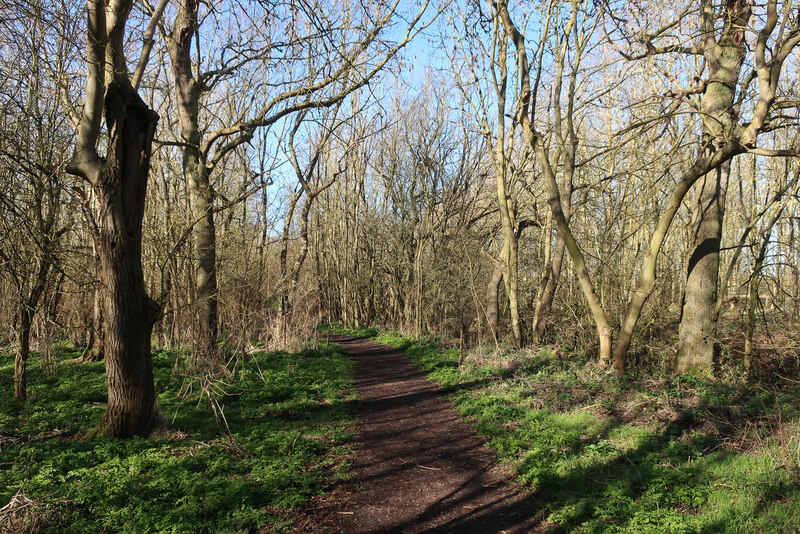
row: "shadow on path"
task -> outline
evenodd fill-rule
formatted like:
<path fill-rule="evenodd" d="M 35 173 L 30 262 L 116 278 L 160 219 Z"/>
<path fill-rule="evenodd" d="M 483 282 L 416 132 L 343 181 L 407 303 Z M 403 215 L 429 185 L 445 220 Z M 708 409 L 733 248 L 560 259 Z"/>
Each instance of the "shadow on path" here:
<path fill-rule="evenodd" d="M 404 353 L 364 339 L 341 336 L 330 338 L 344 347 L 356 361 L 356 384 L 359 394 L 358 415 L 359 431 L 352 481 L 355 493 L 346 505 L 347 509 L 337 511 L 341 519 L 340 528 L 349 533 L 393 533 L 442 532 L 465 533 L 515 533 L 548 532 L 546 526 L 532 516 L 536 508 L 536 501 L 511 480 L 512 476 L 497 467 L 495 458 L 470 426 L 459 418 L 456 410 L 439 385 L 429 382 Z"/>

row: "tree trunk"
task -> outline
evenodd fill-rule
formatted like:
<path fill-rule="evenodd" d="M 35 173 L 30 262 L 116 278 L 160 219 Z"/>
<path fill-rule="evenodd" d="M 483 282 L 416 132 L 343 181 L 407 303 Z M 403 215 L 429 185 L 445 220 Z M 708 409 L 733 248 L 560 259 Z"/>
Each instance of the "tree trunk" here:
<path fill-rule="evenodd" d="M 537 298 L 533 324 L 532 326 L 533 334 L 533 342 L 539 344 L 543 342 L 547 325 L 549 315 L 552 309 L 555 294 L 560 278 L 564 255 L 566 250 L 565 243 L 560 234 L 558 234 L 553 254 L 550 263 L 546 266 L 547 272 L 540 291 L 540 295 Z"/>
<path fill-rule="evenodd" d="M 183 170 L 189 198 L 194 249 L 194 270 L 196 290 L 195 299 L 194 343 L 192 359 L 195 366 L 213 370 L 220 362 L 218 346 L 218 312 L 216 258 L 216 232 L 213 208 L 213 196 L 209 178 L 209 170 L 200 149 L 201 135 L 199 125 L 199 102 L 204 87 L 194 79 L 191 56 L 192 41 L 197 29 L 197 2 L 193 0 L 178 3 L 178 13 L 169 45 L 169 49 L 176 89 L 176 99 L 183 146 Z"/>
<path fill-rule="evenodd" d="M 53 257 L 51 251 L 46 248 L 42 251 L 35 279 L 27 296 L 21 299 L 19 304 L 20 318 L 18 338 L 19 346 L 15 357 L 14 384 L 15 396 L 22 402 L 27 401 L 27 362 L 30 350 L 30 333 L 35 312 L 47 284 L 47 279 L 52 265 Z M 51 242 L 47 239 L 45 247 L 52 246 Z"/>
<path fill-rule="evenodd" d="M 762 246 L 761 251 L 754 267 L 748 286 L 747 315 L 747 320 L 745 328 L 745 340 L 743 358 L 743 362 L 746 374 L 750 372 L 753 352 L 753 338 L 755 330 L 756 316 L 757 307 L 760 301 L 758 290 L 763 259 L 766 246 Z"/>
<path fill-rule="evenodd" d="M 504 242 L 503 250 L 501 250 L 501 261 L 495 261 L 495 265 L 489 282 L 487 288 L 487 303 L 486 314 L 487 322 L 489 327 L 486 334 L 497 342 L 499 338 L 498 332 L 499 310 L 499 293 L 500 285 L 503 279 L 504 268 L 503 267 L 503 259 L 506 255 Z"/>
<path fill-rule="evenodd" d="M 142 226 L 152 144 L 158 115 L 150 110 L 131 87 L 115 81 L 108 86 L 105 104 L 109 135 L 107 159 L 93 185 L 100 209 L 95 236 L 96 249 L 100 258 L 100 269 L 105 323 L 106 380 L 108 389 L 108 408 L 98 427 L 98 433 L 116 437 L 147 436 L 161 421 L 156 407 L 150 347 L 152 328 L 160 313 L 159 306 L 146 294 L 141 263 Z"/>
<path fill-rule="evenodd" d="M 571 230 L 568 219 L 564 212 L 560 190 L 542 137 L 536 130 L 528 115 L 532 94 L 528 59 L 525 47 L 525 39 L 511 20 L 506 2 L 495 2 L 497 12 L 508 35 L 514 44 L 518 55 L 520 91 L 520 107 L 516 115 L 521 122 L 526 140 L 541 168 L 548 194 L 548 202 L 553 218 L 564 241 L 566 250 L 572 261 L 576 277 L 589 306 L 597 329 L 600 353 L 599 358 L 602 363 L 607 364 L 611 361 L 611 341 L 612 331 L 602 302 L 594 287 L 586 265 L 584 255 Z M 505 68 L 505 45 L 500 49 L 501 59 L 501 69 Z M 624 372 L 624 364 L 620 366 L 615 358 L 615 364 L 619 372 Z"/>
<path fill-rule="evenodd" d="M 518 286 L 518 241 L 516 231 L 515 213 L 509 187 L 509 162 L 505 144 L 506 140 L 505 118 L 507 73 L 506 58 L 507 54 L 505 46 L 499 48 L 500 80 L 497 91 L 498 102 L 497 109 L 499 119 L 497 126 L 497 137 L 494 149 L 494 168 L 496 183 L 496 191 L 499 209 L 503 239 L 503 247 L 500 259 L 503 271 L 503 279 L 509 304 L 511 320 L 511 326 L 517 348 L 523 344 L 521 321 L 519 311 Z"/>
<path fill-rule="evenodd" d="M 200 171 L 188 179 L 191 202 L 192 220 L 197 221 L 193 228 L 192 235 L 194 239 L 196 295 L 196 315 L 193 357 L 195 362 L 208 368 L 212 368 L 221 363 L 218 347 L 218 313 L 216 259 L 216 233 L 208 177 L 207 173 L 200 169 L 201 163 L 194 167 Z"/>
<path fill-rule="evenodd" d="M 541 140 L 534 133 L 529 127 L 526 131 L 529 143 L 535 151 L 537 161 L 542 169 L 548 193 L 548 203 L 567 252 L 573 264 L 574 272 L 592 314 L 597 330 L 599 345 L 599 361 L 606 365 L 612 363 L 612 330 L 601 300 L 596 291 L 588 271 L 583 253 L 572 232 L 566 214 L 564 213 L 560 190 L 548 156 Z M 625 367 L 624 358 L 615 357 L 613 362 L 616 370 L 620 373 L 624 372 Z"/>
<path fill-rule="evenodd" d="M 162 317 L 157 322 L 155 326 L 155 337 L 158 343 L 171 348 L 174 344 L 174 328 L 171 326 L 174 321 L 174 308 L 171 303 L 173 290 L 171 266 L 164 266 L 161 270 L 161 287 L 158 302 L 162 309 Z"/>
<path fill-rule="evenodd" d="M 102 285 L 98 282 L 94 283 L 93 299 L 93 305 L 92 320 L 89 331 L 89 340 L 86 347 L 80 359 L 85 362 L 96 362 L 104 360 L 104 350 L 103 337 L 104 333 L 102 304 L 103 300 L 102 293 Z M 97 254 L 95 253 L 96 270 L 98 279 L 99 280 L 101 276 L 100 267 L 100 260 Z"/>
<path fill-rule="evenodd" d="M 68 172 L 84 179 L 91 185 L 96 203 L 92 206 L 84 203 L 83 207 L 100 262 L 100 282 L 103 297 L 105 365 L 108 394 L 108 407 L 95 432 L 116 437 L 147 436 L 161 421 L 156 405 L 150 345 L 153 326 L 160 314 L 160 308 L 146 293 L 142 268 L 142 228 L 153 138 L 159 117 L 140 98 L 129 79 L 123 45 L 127 18 L 132 6 L 132 0 L 115 2 L 113 12 L 106 13 L 107 4 L 98 0 L 87 0 L 86 86 L 83 111 L 78 128 L 75 152 L 66 167 Z M 104 116 L 106 124 L 106 157 L 101 157 L 97 150 Z M 155 14 L 152 23 L 159 19 Z"/>
<path fill-rule="evenodd" d="M 491 278 L 487 287 L 487 307 L 486 312 L 488 327 L 486 334 L 487 339 L 490 337 L 496 340 L 498 339 L 498 334 L 497 330 L 498 326 L 499 308 L 499 290 L 503 275 L 502 265 L 498 264 L 495 265 Z"/>
<path fill-rule="evenodd" d="M 780 215 L 780 212 L 772 222 L 766 231 L 757 257 L 754 265 L 752 274 L 748 283 L 748 298 L 747 321 L 745 332 L 744 360 L 745 372 L 749 373 L 751 369 L 751 364 L 753 349 L 753 338 L 755 330 L 756 316 L 756 309 L 760 303 L 759 290 L 759 285 L 761 277 L 761 273 L 769 245 L 772 230 L 777 219 Z"/>
<path fill-rule="evenodd" d="M 715 310 L 719 272 L 719 259 L 725 196 L 730 165 L 729 160 L 717 170 L 704 176 L 700 181 L 700 190 L 692 219 L 696 229 L 692 253 L 688 262 L 685 294 L 679 331 L 678 354 L 676 369 L 678 373 L 708 374 L 713 371 L 714 357 L 716 342 L 716 323 Z"/>
<path fill-rule="evenodd" d="M 713 372 L 716 326 L 715 308 L 719 274 L 719 256 L 728 177 L 730 172 L 730 158 L 714 172 L 708 173 L 699 180 L 700 189 L 692 220 L 694 239 L 693 248 L 688 264 L 684 301 L 679 331 L 678 354 L 676 369 L 678 373 L 709 374 Z M 724 26 L 719 41 L 714 37 L 715 12 L 709 3 L 702 6 L 703 30 L 707 35 L 703 38 L 704 56 L 708 64 L 708 84 L 701 100 L 702 120 L 702 150 L 708 153 L 718 152 L 735 133 L 738 117 L 734 110 L 737 84 L 746 53 L 745 31 L 751 15 L 751 4 L 740 1 L 732 1 L 727 4 Z"/>
<path fill-rule="evenodd" d="M 294 276 L 290 271 L 288 259 L 291 228 L 297 204 L 305 193 L 305 189 L 301 188 L 297 192 L 293 192 L 290 199 L 290 203 L 284 221 L 283 230 L 281 236 L 281 247 L 279 255 L 279 262 L 281 279 L 281 285 L 279 289 L 278 316 L 278 338 L 285 342 L 290 329 L 291 317 L 291 300 L 293 296 Z"/>
<path fill-rule="evenodd" d="M 27 361 L 29 356 L 30 344 L 30 336 L 33 314 L 33 310 L 25 306 L 21 311 L 18 338 L 19 345 L 15 356 L 14 377 L 14 392 L 17 399 L 23 402 L 27 401 Z"/>
<path fill-rule="evenodd" d="M 308 254 L 309 244 L 309 220 L 312 204 L 317 195 L 316 193 L 308 196 L 301 212 L 300 223 L 300 241 L 297 256 L 288 274 L 289 282 L 288 286 L 289 290 L 287 302 L 287 309 L 291 315 L 299 283 L 300 273 Z M 370 295 L 368 310 L 368 320 L 371 320 L 373 313 L 373 294 Z"/>
<path fill-rule="evenodd" d="M 533 341 L 538 344 L 543 342 L 549 316 L 562 271 L 563 261 L 566 250 L 566 243 L 560 232 L 556 232 L 556 240 L 552 255 L 547 254 L 547 258 L 545 262 L 545 275 L 537 295 L 534 317 L 532 328 L 533 332 Z M 575 150 L 564 150 L 569 168 L 564 171 L 564 185 L 562 209 L 563 214 L 568 223 L 571 219 L 573 186 L 572 182 Z M 547 242 L 546 246 L 550 246 L 550 229 L 552 222 L 552 212 L 547 225 Z"/>
<path fill-rule="evenodd" d="M 751 13 L 751 4 L 739 1 L 729 2 L 721 37 L 718 43 L 715 33 L 716 13 L 709 2 L 701 1 L 702 44 L 704 57 L 708 64 L 707 84 L 701 101 L 703 128 L 701 151 L 694 164 L 684 175 L 671 194 L 667 209 L 660 217 L 644 257 L 639 279 L 621 328 L 614 354 L 615 361 L 624 362 L 641 312 L 655 285 L 657 259 L 665 238 L 677 211 L 690 188 L 697 182 L 704 184 L 709 183 L 709 176 L 713 173 L 712 179 L 724 174 L 726 187 L 731 158 L 744 151 L 742 141 L 732 142 L 735 137 L 737 117 L 733 104 L 738 80 L 746 50 L 744 35 Z M 713 353 L 705 371 L 694 362 L 687 365 L 679 360 L 678 369 L 706 372 L 710 372 L 713 361 Z M 719 235 L 709 237 L 710 242 L 697 241 L 705 247 L 717 249 L 716 260 L 718 265 Z M 714 320 L 714 301 L 701 312 Z M 724 198 L 716 200 L 720 210 L 724 208 Z M 681 326 L 687 320 L 682 306 Z M 694 259 L 700 259 L 706 254 L 701 250 Z M 713 284 L 716 289 L 716 273 L 719 268 L 715 267 Z M 717 189 L 721 187 L 707 186 L 701 190 Z M 688 280 L 683 293 L 689 293 Z M 758 125 L 757 120 L 749 128 Z M 724 184 L 720 181 L 713 180 L 717 184 Z M 689 270 L 694 270 L 690 261 Z M 711 240 L 717 239 L 716 246 Z M 721 224 L 721 218 L 716 224 Z"/>
<path fill-rule="evenodd" d="M 523 327 L 519 309 L 519 290 L 518 286 L 519 278 L 518 239 L 513 228 L 509 237 L 507 234 L 506 238 L 509 242 L 508 253 L 505 263 L 506 271 L 503 278 L 508 299 L 511 319 L 511 324 L 515 346 L 520 347 L 524 344 L 523 335 Z"/>

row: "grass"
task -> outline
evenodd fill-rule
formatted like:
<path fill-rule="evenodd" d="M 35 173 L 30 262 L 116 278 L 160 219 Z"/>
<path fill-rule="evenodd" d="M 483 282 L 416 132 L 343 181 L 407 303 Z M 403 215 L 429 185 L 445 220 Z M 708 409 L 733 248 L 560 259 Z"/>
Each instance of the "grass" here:
<path fill-rule="evenodd" d="M 51 373 L 44 373 L 34 358 L 30 365 L 30 401 L 21 404 L 11 396 L 13 357 L 0 354 L 0 385 L 7 390 L 0 398 L 0 507 L 0 531 L 73 532 L 122 532 L 221 533 L 250 532 L 266 525 L 275 530 L 290 528 L 291 510 L 324 490 L 330 480 L 347 476 L 347 448 L 353 423 L 349 402 L 355 397 L 351 382 L 351 363 L 337 347 L 320 345 L 295 353 L 255 353 L 239 373 L 226 381 L 203 385 L 175 372 L 177 354 L 163 351 L 154 355 L 154 370 L 161 411 L 172 422 L 171 429 L 149 439 L 119 440 L 92 436 L 89 431 L 102 416 L 106 397 L 102 363 L 68 363 L 79 354 L 65 349 Z M 215 417 L 211 402 L 222 412 Z"/>
<path fill-rule="evenodd" d="M 603 533 L 757 533 L 800 532 L 800 391 L 796 384 L 786 383 L 777 389 L 760 388 L 742 383 L 732 385 L 682 376 L 658 379 L 636 375 L 619 378 L 607 374 L 578 353 L 549 351 L 496 353 L 488 356 L 469 355 L 459 368 L 457 350 L 444 350 L 389 332 L 375 337 L 380 342 L 403 350 L 433 379 L 446 386 L 459 409 L 496 450 L 500 460 L 514 469 L 533 493 L 543 515 L 558 532 Z"/>

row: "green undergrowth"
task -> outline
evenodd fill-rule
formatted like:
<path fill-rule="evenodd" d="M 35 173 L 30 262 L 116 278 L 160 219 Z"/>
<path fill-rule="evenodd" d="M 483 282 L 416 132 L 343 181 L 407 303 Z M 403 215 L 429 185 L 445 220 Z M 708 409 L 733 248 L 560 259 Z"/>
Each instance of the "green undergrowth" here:
<path fill-rule="evenodd" d="M 429 377 L 443 384 L 458 407 L 497 452 L 499 459 L 514 470 L 533 493 L 532 506 L 560 532 L 609 533 L 735 533 L 800 532 L 800 392 L 796 384 L 773 390 L 680 376 L 660 379 L 635 375 L 618 378 L 605 372 L 580 355 L 563 351 L 469 353 L 459 367 L 458 352 L 420 344 L 391 331 L 375 337 L 376 341 L 404 350 Z"/>
<path fill-rule="evenodd" d="M 30 401 L 21 404 L 11 396 L 13 358 L 0 354 L 0 386 L 6 391 L 0 398 L 0 508 L 0 531 L 68 532 L 181 533 L 217 533 L 250 532 L 267 525 L 278 530 L 291 527 L 291 509 L 301 505 L 335 479 L 347 476 L 347 445 L 353 425 L 350 404 L 354 398 L 350 362 L 336 345 L 319 346 L 293 354 L 279 352 L 251 354 L 233 377 L 208 382 L 176 373 L 176 353 L 159 351 L 153 358 L 156 387 L 162 415 L 170 422 L 169 429 L 151 437 L 123 440 L 92 436 L 90 430 L 102 417 L 106 395 L 102 363 L 70 363 L 79 353 L 65 352 L 49 373 L 44 373 L 34 358 L 30 364 Z"/>

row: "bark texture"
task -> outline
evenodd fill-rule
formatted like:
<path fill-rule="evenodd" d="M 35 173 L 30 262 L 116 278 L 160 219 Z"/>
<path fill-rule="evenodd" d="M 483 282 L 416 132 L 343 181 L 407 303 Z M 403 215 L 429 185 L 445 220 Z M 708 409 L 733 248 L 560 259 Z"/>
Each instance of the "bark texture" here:
<path fill-rule="evenodd" d="M 199 105 L 204 86 L 194 78 L 191 56 L 192 42 L 198 27 L 197 4 L 196 0 L 181 0 L 178 4 L 178 10 L 169 47 L 176 92 L 177 108 L 183 146 L 183 170 L 188 193 L 192 225 L 192 241 L 194 246 L 195 310 L 193 360 L 195 365 L 205 368 L 213 368 L 219 363 L 218 336 L 218 312 L 216 250 L 216 228 L 214 218 L 213 197 L 208 168 L 200 147 L 201 137 L 199 122 Z"/>
<path fill-rule="evenodd" d="M 699 182 L 700 189 L 692 220 L 694 240 L 688 264 L 686 288 L 679 334 L 677 372 L 707 375 L 712 372 L 715 352 L 716 317 L 715 310 L 719 271 L 719 257 L 727 182 L 730 169 L 730 160 L 726 160 L 720 168 L 705 175 Z M 702 128 L 702 151 L 713 154 L 735 137 L 738 115 L 734 108 L 737 84 L 747 49 L 745 31 L 751 15 L 752 6 L 744 0 L 727 1 L 724 26 L 718 40 L 715 34 L 715 14 L 713 6 L 708 1 L 701 2 L 703 53 L 708 66 L 708 83 L 701 102 L 703 123 Z"/>
<path fill-rule="evenodd" d="M 104 296 L 106 379 L 108 391 L 108 409 L 98 427 L 98 433 L 116 437 L 147 436 L 161 421 L 156 407 L 150 347 L 152 328 L 160 313 L 160 307 L 146 294 L 141 263 L 142 226 L 152 144 L 158 115 L 147 107 L 130 85 L 115 81 L 109 85 L 105 98 L 106 118 L 109 135 L 107 160 L 101 163 L 97 179 L 92 182 L 99 210 L 95 232 L 96 247 L 100 260 L 100 273 Z"/>
<path fill-rule="evenodd" d="M 729 161 L 716 171 L 705 175 L 699 182 L 700 189 L 693 216 L 695 231 L 691 255 L 688 262 L 687 278 L 679 334 L 677 369 L 679 373 L 702 374 L 712 372 L 716 342 L 716 319 L 714 311 L 716 305 L 719 268 L 719 258 L 724 208 L 724 189 L 730 165 Z"/>

